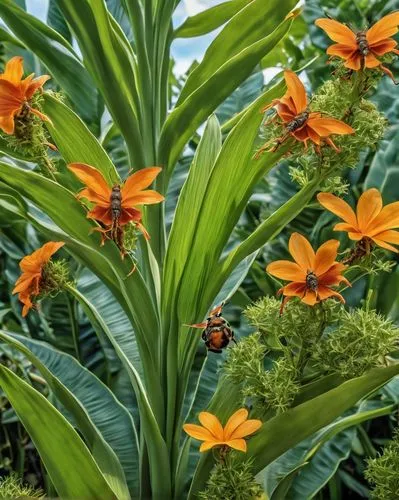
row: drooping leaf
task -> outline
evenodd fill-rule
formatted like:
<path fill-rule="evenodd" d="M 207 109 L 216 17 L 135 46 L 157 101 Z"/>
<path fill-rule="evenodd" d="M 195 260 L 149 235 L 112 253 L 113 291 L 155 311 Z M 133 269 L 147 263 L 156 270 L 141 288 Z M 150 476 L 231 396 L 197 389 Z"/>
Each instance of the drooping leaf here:
<path fill-rule="evenodd" d="M 35 445 L 59 495 L 65 498 L 95 498 L 112 499 L 116 498 L 82 440 L 66 419 L 37 391 L 4 366 L 0 364 L 0 385 Z"/>

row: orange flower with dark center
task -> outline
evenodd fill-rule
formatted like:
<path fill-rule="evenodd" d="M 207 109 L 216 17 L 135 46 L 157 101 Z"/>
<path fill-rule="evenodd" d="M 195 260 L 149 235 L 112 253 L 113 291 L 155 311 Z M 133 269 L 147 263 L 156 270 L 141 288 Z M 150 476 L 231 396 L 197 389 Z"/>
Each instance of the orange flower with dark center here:
<path fill-rule="evenodd" d="M 272 141 L 276 143 L 268 151 L 274 151 L 285 141 L 291 136 L 296 140 L 304 143 L 305 149 L 308 147 L 308 141 L 314 143 L 318 151 L 323 143 L 326 143 L 339 152 L 339 150 L 330 137 L 332 135 L 342 135 L 351 134 L 355 132 L 353 128 L 341 121 L 334 118 L 325 117 L 319 112 L 311 112 L 308 108 L 307 98 L 305 88 L 297 76 L 293 71 L 285 70 L 284 75 L 287 86 L 287 92 L 282 98 L 274 100 L 262 110 L 264 112 L 274 106 L 286 132 L 279 138 Z M 270 141 L 257 152 L 257 157 L 270 146 Z"/>
<path fill-rule="evenodd" d="M 33 73 L 24 79 L 22 79 L 23 73 L 23 57 L 16 56 L 7 62 L 4 73 L 0 74 L 0 129 L 7 134 L 14 134 L 14 118 L 26 112 L 30 112 L 36 115 L 42 120 L 49 121 L 49 118 L 38 110 L 31 107 L 30 102 L 35 92 L 42 88 L 44 84 L 51 76 L 45 75 L 35 78 Z"/>
<path fill-rule="evenodd" d="M 312 306 L 321 301 L 334 296 L 342 302 L 345 302 L 341 294 L 340 294 L 329 287 L 338 285 L 342 282 L 349 286 L 351 285 L 341 273 L 346 269 L 345 265 L 336 261 L 338 247 L 340 242 L 336 240 L 330 240 L 321 245 L 316 253 L 307 239 L 298 233 L 293 233 L 290 238 L 289 243 L 289 250 L 295 262 L 283 260 L 273 262 L 267 266 L 266 271 L 277 278 L 291 282 L 280 289 L 278 293 L 285 296 L 282 306 L 293 297 L 297 296 L 306 304 Z"/>
<path fill-rule="evenodd" d="M 314 23 L 326 32 L 330 39 L 338 43 L 331 45 L 327 50 L 327 54 L 338 57 L 344 60 L 344 66 L 354 71 L 358 71 L 365 68 L 379 68 L 387 74 L 394 80 L 392 73 L 389 69 L 384 66 L 378 58 L 386 54 L 391 53 L 399 54 L 399 52 L 396 48 L 397 42 L 390 37 L 398 32 L 399 18 L 399 12 L 394 12 L 385 16 L 376 23 L 369 29 L 355 32 L 345 25 L 334 20 L 325 18 L 317 19 Z"/>
<path fill-rule="evenodd" d="M 218 418 L 209 412 L 201 412 L 199 415 L 201 426 L 193 424 L 186 424 L 182 427 L 189 436 L 198 440 L 203 441 L 200 448 L 201 453 L 217 446 L 226 446 L 241 451 L 246 452 L 247 448 L 246 442 L 243 438 L 256 432 L 262 426 L 262 422 L 256 419 L 248 420 L 248 412 L 244 407 L 235 412 L 229 419 L 224 428 Z"/>
<path fill-rule="evenodd" d="M 123 226 L 132 221 L 142 232 L 146 239 L 150 239 L 148 234 L 141 222 L 142 214 L 137 206 L 161 203 L 165 197 L 153 190 L 146 189 L 155 179 L 161 170 L 161 167 L 151 167 L 140 170 L 131 175 L 122 185 L 118 184 L 110 187 L 100 172 L 95 168 L 89 165 L 81 163 L 72 163 L 67 167 L 87 186 L 78 194 L 78 198 L 84 198 L 96 205 L 88 212 L 87 217 L 99 222 L 105 227 L 96 229 L 103 234 L 102 244 L 104 244 L 104 238 L 109 238 L 116 242 L 123 256 L 125 252 L 123 245 Z"/>
<path fill-rule="evenodd" d="M 392 251 L 398 253 L 398 249 L 390 244 L 399 244 L 399 232 L 393 229 L 399 228 L 399 202 L 394 202 L 383 207 L 382 197 L 379 191 L 375 188 L 371 188 L 363 193 L 360 197 L 357 204 L 356 214 L 347 202 L 330 193 L 319 193 L 317 197 L 322 206 L 336 215 L 341 218 L 344 222 L 335 225 L 334 230 L 347 232 L 350 239 L 359 242 L 358 249 L 364 248 L 364 254 L 368 254 L 373 244 Z M 363 255 L 357 255 L 358 258 Z"/>
<path fill-rule="evenodd" d="M 43 272 L 53 254 L 57 252 L 64 244 L 64 242 L 48 242 L 31 254 L 24 257 L 19 263 L 22 273 L 18 279 L 12 292 L 14 294 L 19 293 L 19 300 L 24 304 L 22 314 L 23 318 L 27 315 L 29 311 L 34 305 L 32 299 L 40 294 L 44 285 L 43 281 L 44 277 Z"/>

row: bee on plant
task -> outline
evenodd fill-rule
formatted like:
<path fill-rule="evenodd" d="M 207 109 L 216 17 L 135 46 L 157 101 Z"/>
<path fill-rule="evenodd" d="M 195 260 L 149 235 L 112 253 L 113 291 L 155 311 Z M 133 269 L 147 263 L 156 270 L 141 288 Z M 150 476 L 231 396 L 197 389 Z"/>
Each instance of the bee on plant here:
<path fill-rule="evenodd" d="M 95 168 L 89 165 L 81 163 L 72 163 L 67 167 L 87 186 L 77 194 L 77 199 L 85 198 L 96 205 L 88 212 L 87 217 L 95 220 L 102 225 L 93 230 L 101 233 L 101 246 L 108 239 L 114 241 L 120 250 L 122 258 L 127 254 L 124 241 L 126 224 L 132 223 L 142 232 L 145 238 L 149 240 L 149 235 L 142 223 L 142 212 L 136 207 L 140 206 L 159 203 L 164 200 L 164 196 L 153 190 L 146 189 L 155 179 L 162 169 L 158 167 L 151 167 L 140 170 L 129 176 L 123 184 L 114 184 L 111 188 L 101 173 Z"/>
<path fill-rule="evenodd" d="M 280 123 L 283 129 L 283 133 L 280 137 L 274 138 L 261 147 L 255 155 L 256 159 L 260 157 L 264 151 L 275 152 L 281 144 L 285 143 L 290 138 L 304 143 L 305 150 L 307 150 L 309 141 L 314 144 L 316 150 L 319 154 L 322 145 L 326 144 L 332 147 L 338 152 L 340 151 L 331 138 L 330 135 L 341 135 L 352 134 L 356 131 L 341 120 L 325 116 L 320 112 L 315 112 L 310 110 L 304 86 L 296 74 L 292 71 L 286 70 L 284 76 L 287 87 L 287 91 L 283 97 L 279 99 L 275 99 L 268 105 L 261 110 L 265 112 L 274 107 L 276 111 L 275 116 L 264 124 L 267 126 L 273 121 L 280 119 Z"/>
<path fill-rule="evenodd" d="M 196 324 L 186 325 L 195 328 L 203 329 L 202 338 L 208 350 L 217 353 L 221 353 L 228 346 L 231 341 L 235 343 L 234 334 L 228 321 L 222 317 L 222 311 L 225 304 L 224 302 L 211 311 L 208 318 L 204 322 Z"/>
<path fill-rule="evenodd" d="M 395 82 L 392 72 L 382 64 L 379 58 L 391 53 L 399 55 L 399 50 L 396 49 L 397 43 L 392 37 L 398 32 L 399 20 L 399 10 L 385 16 L 368 29 L 356 31 L 341 23 L 333 19 L 323 18 L 318 19 L 314 22 L 317 26 L 324 30 L 328 37 L 336 43 L 327 48 L 327 54 L 344 60 L 344 67 L 348 68 L 351 72 L 355 72 L 366 69 L 373 69 L 378 68 L 386 74 Z"/>

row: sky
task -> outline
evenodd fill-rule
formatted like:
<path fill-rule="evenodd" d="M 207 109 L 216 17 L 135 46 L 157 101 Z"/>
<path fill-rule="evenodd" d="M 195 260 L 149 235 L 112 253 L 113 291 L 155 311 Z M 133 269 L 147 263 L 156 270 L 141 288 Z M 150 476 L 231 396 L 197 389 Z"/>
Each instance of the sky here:
<path fill-rule="evenodd" d="M 189 39 L 179 39 L 174 42 L 172 46 L 172 53 L 176 62 L 175 67 L 175 73 L 180 75 L 184 73 L 195 59 L 199 60 L 203 55 L 207 47 L 215 34 L 215 32 L 205 36 Z M 173 23 L 175 27 L 179 26 L 188 16 L 192 16 L 212 6 L 222 2 L 224 0 L 182 0 L 175 12 Z M 27 10 L 45 22 L 48 5 L 48 0 L 26 0 Z"/>

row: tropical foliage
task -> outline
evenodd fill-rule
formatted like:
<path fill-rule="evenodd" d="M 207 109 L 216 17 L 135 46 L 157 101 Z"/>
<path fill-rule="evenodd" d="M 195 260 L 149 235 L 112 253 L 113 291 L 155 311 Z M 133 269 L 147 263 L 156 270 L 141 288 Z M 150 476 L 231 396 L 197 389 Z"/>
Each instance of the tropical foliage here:
<path fill-rule="evenodd" d="M 300 8 L 295 0 L 227 0 L 174 26 L 173 17 L 180 0 L 50 0 L 46 23 L 28 13 L 24 0 L 1 0 L 0 42 L 3 67 L 0 79 L 1 344 L 0 385 L 2 392 L 1 460 L 7 479 L 0 483 L 3 494 L 75 498 L 238 498 L 345 498 L 349 491 L 361 497 L 389 495 L 394 486 L 380 486 L 395 466 L 396 439 L 378 459 L 380 440 L 392 437 L 399 396 L 397 350 L 399 337 L 397 252 L 399 220 L 396 141 L 398 117 L 395 86 L 399 3 L 376 0 L 356 3 L 315 0 Z M 172 43 L 218 30 L 202 58 L 180 79 L 173 72 Z M 275 77 L 264 84 L 270 68 L 278 68 Z"/>

